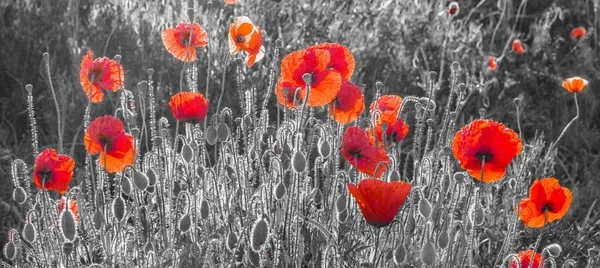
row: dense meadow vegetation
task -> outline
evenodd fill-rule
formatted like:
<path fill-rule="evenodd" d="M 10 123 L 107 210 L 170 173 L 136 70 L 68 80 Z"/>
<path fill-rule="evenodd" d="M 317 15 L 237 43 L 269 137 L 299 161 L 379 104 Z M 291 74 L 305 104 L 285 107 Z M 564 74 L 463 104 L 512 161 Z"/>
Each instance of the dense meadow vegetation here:
<path fill-rule="evenodd" d="M 600 267 L 600 153 L 598 86 L 600 82 L 600 0 L 483 0 L 475 1 L 397 0 L 333 1 L 240 0 L 188 1 L 167 0 L 55 1 L 4 0 L 0 2 L 0 187 L 0 241 L 3 267 L 530 267 Z"/>

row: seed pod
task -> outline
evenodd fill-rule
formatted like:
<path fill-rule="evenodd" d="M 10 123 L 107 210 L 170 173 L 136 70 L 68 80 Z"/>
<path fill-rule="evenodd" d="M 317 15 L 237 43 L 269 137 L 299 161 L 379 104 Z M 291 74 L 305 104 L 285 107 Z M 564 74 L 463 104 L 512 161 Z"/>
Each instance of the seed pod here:
<path fill-rule="evenodd" d="M 276 200 L 281 200 L 284 196 L 286 192 L 286 186 L 282 183 L 284 182 L 279 182 L 276 187 L 274 193 L 274 197 L 275 195 Z"/>
<path fill-rule="evenodd" d="M 462 172 L 459 172 L 455 173 L 453 177 L 454 177 L 455 182 L 459 184 L 463 184 L 465 181 L 466 175 Z"/>
<path fill-rule="evenodd" d="M 134 173 L 134 178 L 133 176 L 135 186 L 140 190 L 143 191 L 149 186 L 149 178 L 143 173 L 137 170 Z"/>
<path fill-rule="evenodd" d="M 29 221 L 24 227 L 22 232 L 23 238 L 26 241 L 31 244 L 32 243 L 36 240 L 37 235 L 35 227 Z"/>
<path fill-rule="evenodd" d="M 118 197 L 114 199 L 112 208 L 114 217 L 118 220 L 117 221 L 121 222 L 125 217 L 126 208 L 125 203 L 122 197 L 120 196 L 118 196 Z"/>
<path fill-rule="evenodd" d="M 186 163 L 190 163 L 192 161 L 194 154 L 192 147 L 188 144 L 184 144 L 182 147 L 181 154 Z"/>
<path fill-rule="evenodd" d="M 156 184 L 157 180 L 157 175 L 153 168 L 151 168 L 146 172 L 146 176 L 148 179 L 148 185 L 150 186 L 154 186 Z"/>
<path fill-rule="evenodd" d="M 423 198 L 422 197 L 418 204 L 418 209 L 421 215 L 425 218 L 429 218 L 431 215 L 432 209 L 431 205 L 427 199 Z"/>
<path fill-rule="evenodd" d="M 234 251 L 236 247 L 238 242 L 238 238 L 236 234 L 233 232 L 231 232 L 228 234 L 226 246 L 229 251 L 232 252 Z"/>
<path fill-rule="evenodd" d="M 409 214 L 406 226 L 406 232 L 409 233 L 413 233 L 416 227 L 416 222 L 414 217 L 414 213 L 409 213 Z"/>
<path fill-rule="evenodd" d="M 6 243 L 3 249 L 3 253 L 5 258 L 9 260 L 13 260 L 17 255 L 17 248 L 13 241 L 8 241 L 10 242 Z"/>
<path fill-rule="evenodd" d="M 217 129 L 213 126 L 208 126 L 205 133 L 205 138 L 207 142 L 209 145 L 213 145 L 216 143 L 217 139 Z"/>
<path fill-rule="evenodd" d="M 263 246 L 266 242 L 268 236 L 269 230 L 268 224 L 266 220 L 262 218 L 261 218 L 257 220 L 252 228 L 251 233 L 251 247 L 254 252 L 259 252 L 262 248 Z"/>
<path fill-rule="evenodd" d="M 442 249 L 446 249 L 449 243 L 449 236 L 447 232 L 448 231 L 444 231 L 446 230 L 442 231 L 438 237 L 438 246 Z"/>
<path fill-rule="evenodd" d="M 327 139 L 324 139 L 320 144 L 319 149 L 319 153 L 322 158 L 326 158 L 330 155 L 331 149 L 330 143 L 329 143 Z"/>
<path fill-rule="evenodd" d="M 17 204 L 22 205 L 27 200 L 27 196 L 23 188 L 19 186 L 20 187 L 16 187 L 13 192 L 13 198 Z"/>
<path fill-rule="evenodd" d="M 131 182 L 127 176 L 123 176 L 121 179 L 121 191 L 126 195 L 130 195 L 132 191 L 132 187 Z"/>
<path fill-rule="evenodd" d="M 62 234 L 66 241 L 70 241 L 71 242 L 75 240 L 76 236 L 76 232 L 77 230 L 75 218 L 73 212 L 69 209 L 67 208 L 61 213 L 59 217 L 60 227 Z"/>
<path fill-rule="evenodd" d="M 394 263 L 399 266 L 405 262 L 406 258 L 406 250 L 402 244 L 395 249 L 393 257 Z"/>
<path fill-rule="evenodd" d="M 102 189 L 97 189 L 95 197 L 96 207 L 100 207 L 104 206 L 105 202 L 105 197 L 103 192 Z"/>
<path fill-rule="evenodd" d="M 398 171 L 397 170 L 393 170 L 389 173 L 388 178 L 388 180 L 391 182 L 396 181 L 400 181 L 400 175 Z"/>
<path fill-rule="evenodd" d="M 201 203 L 200 210 L 200 214 L 202 219 L 207 219 L 209 215 L 209 205 L 207 200 L 205 199 L 203 199 Z"/>
<path fill-rule="evenodd" d="M 97 210 L 94 215 L 92 220 L 93 222 L 94 229 L 97 231 L 99 231 L 103 225 L 105 220 L 104 214 L 99 210 Z"/>
<path fill-rule="evenodd" d="M 336 208 L 338 212 L 340 212 L 344 210 L 346 210 L 347 198 L 345 194 L 342 194 L 337 198 L 336 203 Z"/>
<path fill-rule="evenodd" d="M 306 167 L 306 158 L 303 153 L 299 152 L 295 152 L 292 158 L 294 172 L 300 173 L 304 171 Z"/>
<path fill-rule="evenodd" d="M 431 242 L 427 242 L 423 247 L 420 252 L 420 258 L 422 263 L 428 267 L 433 267 L 436 262 L 437 257 L 436 254 L 435 249 L 432 243 Z"/>
<path fill-rule="evenodd" d="M 179 222 L 179 229 L 181 233 L 186 233 L 190 230 L 191 226 L 191 218 L 189 214 L 187 214 L 183 216 Z"/>
<path fill-rule="evenodd" d="M 65 255 L 70 256 L 73 251 L 74 247 L 74 243 L 70 242 L 64 242 L 63 245 L 63 251 Z"/>
<path fill-rule="evenodd" d="M 229 130 L 228 126 L 224 123 L 220 123 L 217 128 L 217 136 L 220 141 L 227 141 L 229 137 Z"/>
<path fill-rule="evenodd" d="M 338 212 L 337 215 L 337 219 L 339 223 L 345 223 L 348 218 L 349 214 L 347 209 L 345 209 L 343 210 Z"/>
<path fill-rule="evenodd" d="M 319 188 L 315 188 L 312 193 L 314 204 L 318 206 L 322 204 L 322 201 L 323 197 L 322 192 Z"/>

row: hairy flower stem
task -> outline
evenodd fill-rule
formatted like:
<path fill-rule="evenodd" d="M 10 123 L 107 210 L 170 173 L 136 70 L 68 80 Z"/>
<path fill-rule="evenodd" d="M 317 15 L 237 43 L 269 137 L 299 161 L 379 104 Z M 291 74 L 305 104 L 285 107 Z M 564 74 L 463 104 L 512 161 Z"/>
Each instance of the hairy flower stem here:
<path fill-rule="evenodd" d="M 33 97 L 32 93 L 33 85 L 29 84 L 25 86 L 27 93 L 28 112 L 30 123 L 31 138 L 33 153 L 33 159 L 37 158 L 39 151 L 37 127 L 33 102 Z"/>
<path fill-rule="evenodd" d="M 49 55 L 46 51 L 43 55 L 44 61 L 45 59 L 46 73 L 47 71 L 49 85 L 51 90 L 55 106 L 57 114 L 57 118 L 58 138 L 58 153 L 61 154 L 63 153 L 63 147 L 62 130 L 61 115 L 59 106 L 53 85 L 52 81 L 50 68 L 49 63 Z"/>
<path fill-rule="evenodd" d="M 543 159 L 546 159 L 556 146 L 560 140 L 564 135 L 571 124 L 579 118 L 580 112 L 580 111 L 577 98 L 577 94 L 575 91 L 573 94 L 575 102 L 576 108 L 576 115 L 564 128 L 555 142 L 553 142 L 549 148 L 546 153 L 546 157 Z"/>
<path fill-rule="evenodd" d="M 534 261 L 534 256 L 537 249 L 541 241 L 541 239 L 546 228 L 548 215 L 548 210 L 545 210 L 544 219 L 544 223 L 541 230 L 539 235 L 533 248 L 532 255 L 530 258 L 530 260 L 528 268 L 532 268 Z"/>

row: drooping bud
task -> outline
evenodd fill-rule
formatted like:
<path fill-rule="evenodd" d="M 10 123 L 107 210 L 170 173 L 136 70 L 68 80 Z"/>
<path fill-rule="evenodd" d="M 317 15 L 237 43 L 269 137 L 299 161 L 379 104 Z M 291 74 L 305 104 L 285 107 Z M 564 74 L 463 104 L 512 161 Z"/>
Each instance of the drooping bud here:
<path fill-rule="evenodd" d="M 259 218 L 255 223 L 251 231 L 251 247 L 254 252 L 259 252 L 262 248 L 262 247 L 266 242 L 268 236 L 269 230 L 268 224 L 263 218 Z"/>

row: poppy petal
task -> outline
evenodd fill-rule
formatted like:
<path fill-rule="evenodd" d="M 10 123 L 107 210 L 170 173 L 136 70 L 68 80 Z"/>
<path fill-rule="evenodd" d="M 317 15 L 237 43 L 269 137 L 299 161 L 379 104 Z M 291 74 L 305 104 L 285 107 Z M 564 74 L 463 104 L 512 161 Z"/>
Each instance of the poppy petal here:
<path fill-rule="evenodd" d="M 342 77 L 337 71 L 329 70 L 312 77 L 316 81 L 312 83 L 310 90 L 308 102 L 308 106 L 319 106 L 326 105 L 332 102 L 336 97 L 340 89 L 342 82 Z"/>

